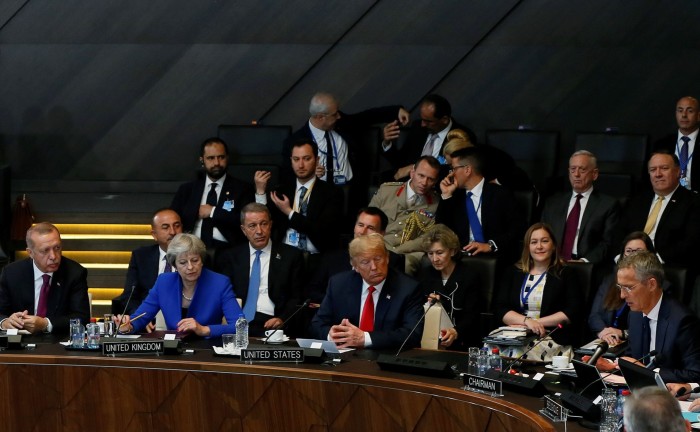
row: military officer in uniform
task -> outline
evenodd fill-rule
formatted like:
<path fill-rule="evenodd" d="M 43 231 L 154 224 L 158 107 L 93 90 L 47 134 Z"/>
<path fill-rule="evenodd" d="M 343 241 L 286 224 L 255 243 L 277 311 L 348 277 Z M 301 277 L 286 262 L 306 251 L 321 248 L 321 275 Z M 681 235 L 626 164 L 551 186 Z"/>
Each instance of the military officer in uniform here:
<path fill-rule="evenodd" d="M 410 179 L 405 182 L 394 182 L 384 183 L 372 199 L 369 205 L 381 209 L 387 216 L 389 220 L 385 235 L 385 241 L 390 251 L 401 254 L 406 254 L 406 272 L 413 275 L 422 255 L 421 237 L 434 223 L 434 216 L 439 202 L 439 198 L 434 189 L 439 173 L 440 165 L 436 158 L 429 156 L 422 156 L 414 165 L 410 172 Z"/>

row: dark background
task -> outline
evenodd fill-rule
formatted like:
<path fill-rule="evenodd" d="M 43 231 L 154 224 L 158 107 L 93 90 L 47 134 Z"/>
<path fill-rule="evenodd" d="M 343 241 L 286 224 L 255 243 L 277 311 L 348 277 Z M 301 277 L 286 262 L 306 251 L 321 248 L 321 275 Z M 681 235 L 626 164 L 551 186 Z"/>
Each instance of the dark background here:
<path fill-rule="evenodd" d="M 10 164 L 13 180 L 48 180 L 55 189 L 74 187 L 73 181 L 179 181 L 191 178 L 197 167 L 197 147 L 204 137 L 215 135 L 219 124 L 287 124 L 297 128 L 307 119 L 308 100 L 315 91 L 325 90 L 336 94 L 344 111 L 353 112 L 375 105 L 401 103 L 413 111 L 423 95 L 436 91 L 451 100 L 456 118 L 474 129 L 481 141 L 487 129 L 529 127 L 561 131 L 562 154 L 569 154 L 575 133 L 617 127 L 622 132 L 649 133 L 652 140 L 675 130 L 674 109 L 677 98 L 696 92 L 700 78 L 699 45 L 700 1 L 530 0 L 526 1 L 284 0 L 277 1 L 171 0 L 1 0 L 0 11 L 0 163 Z"/>

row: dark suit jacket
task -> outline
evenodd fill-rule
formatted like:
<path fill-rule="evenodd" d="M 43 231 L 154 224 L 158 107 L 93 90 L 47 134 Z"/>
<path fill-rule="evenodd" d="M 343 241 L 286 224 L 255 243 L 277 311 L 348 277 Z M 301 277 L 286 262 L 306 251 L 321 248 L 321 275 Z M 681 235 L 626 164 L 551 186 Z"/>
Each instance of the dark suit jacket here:
<path fill-rule="evenodd" d="M 678 138 L 678 132 L 663 138 L 654 143 L 653 149 L 654 151 L 661 150 L 665 150 L 671 153 L 676 154 Z M 693 191 L 700 192 L 700 157 L 693 156 L 690 162 L 692 175 L 691 180 L 691 188 Z M 698 142 L 696 142 L 695 150 L 698 150 Z"/>
<path fill-rule="evenodd" d="M 386 281 L 380 294 L 375 311 L 374 331 L 369 333 L 372 340 L 372 349 L 399 348 L 423 314 L 421 289 L 419 283 L 405 275 L 390 269 Z M 332 326 L 340 323 L 345 317 L 354 325 L 359 325 L 360 318 L 362 281 L 360 274 L 353 271 L 346 271 L 331 277 L 326 296 L 311 324 L 311 331 L 315 338 L 326 340 Z M 414 347 L 420 344 L 423 327 L 419 326 L 408 342 L 406 348 Z"/>
<path fill-rule="evenodd" d="M 328 282 L 330 277 L 341 272 L 352 270 L 352 266 L 350 262 L 350 257 L 348 248 L 334 250 L 323 254 L 320 265 L 311 278 L 305 289 L 305 296 L 311 299 L 313 303 L 321 303 L 325 295 Z M 389 266 L 401 273 L 405 272 L 405 256 L 389 251 Z"/>
<path fill-rule="evenodd" d="M 76 262 L 63 256 L 59 268 L 52 277 L 47 310 L 47 317 L 52 323 L 54 334 L 67 334 L 70 318 L 79 318 L 83 324 L 89 323 L 90 309 L 88 298 L 87 270 Z M 0 319 L 4 319 L 13 313 L 27 310 L 31 316 L 35 314 L 34 276 L 32 260 L 28 258 L 9 264 L 4 268 L 0 277 Z"/>
<path fill-rule="evenodd" d="M 586 258 L 590 263 L 598 264 L 610 258 L 611 249 L 617 246 L 617 238 L 619 219 L 621 210 L 618 201 L 614 198 L 599 192 L 594 188 L 589 198 L 580 224 L 577 251 L 578 258 Z M 555 195 L 546 200 L 542 214 L 541 221 L 549 224 L 552 228 L 558 244 L 561 245 L 564 235 L 569 203 L 573 192 L 568 192 Z"/>
<path fill-rule="evenodd" d="M 582 307 L 583 303 L 582 288 L 576 279 L 574 273 L 570 272 L 568 268 L 564 267 L 560 276 L 548 272 L 544 290 L 540 316 L 547 316 L 560 311 L 564 313 L 569 319 L 570 323 L 552 334 L 554 341 L 561 345 L 575 345 L 580 342 L 577 340 L 577 332 L 583 321 L 583 312 Z M 520 300 L 520 292 L 524 279 L 528 275 L 514 266 L 508 266 L 501 282 L 501 286 L 495 299 L 494 315 L 501 320 L 508 311 L 515 311 L 521 314 Z"/>
<path fill-rule="evenodd" d="M 692 314 L 689 310 L 668 295 L 663 295 L 661 302 L 657 326 L 655 348 L 659 358 L 660 374 L 665 382 L 700 382 L 700 329 L 697 317 Z M 642 336 L 643 316 L 642 312 L 629 312 L 629 355 L 634 358 L 640 358 L 648 353 L 642 346 Z"/>
<path fill-rule="evenodd" d="M 302 270 L 304 263 L 301 251 L 293 247 L 273 241 L 272 246 L 268 276 L 269 292 L 270 298 L 275 305 L 275 312 L 274 316 L 285 319 L 295 310 L 300 301 L 301 285 L 304 279 Z M 236 297 L 242 299 L 244 306 L 247 298 L 250 273 L 250 258 L 249 245 L 247 242 L 222 252 L 217 255 L 217 270 L 230 278 Z"/>
<path fill-rule="evenodd" d="M 274 223 L 273 228 L 273 239 L 279 242 L 284 242 L 287 229 L 292 228 L 307 235 L 308 238 L 320 252 L 328 251 L 338 246 L 339 242 L 340 222 L 342 218 L 343 198 L 341 190 L 333 185 L 317 178 L 309 197 L 307 217 L 295 212 L 291 220 L 283 213 L 268 199 L 268 206 L 272 214 Z M 295 181 L 281 186 L 277 191 L 288 197 L 291 205 L 294 203 L 296 187 L 296 179 Z"/>
<path fill-rule="evenodd" d="M 369 127 L 375 124 L 382 123 L 388 123 L 397 119 L 400 107 L 401 106 L 388 106 L 369 109 L 355 114 L 347 114 L 340 112 L 341 116 L 336 123 L 333 130 L 340 135 L 347 144 L 348 148 L 348 159 L 355 175 L 363 170 L 367 164 L 366 157 L 358 154 L 358 142 L 363 138 L 362 134 L 366 132 Z M 294 179 L 294 174 L 291 168 L 290 159 L 292 148 L 292 143 L 300 139 L 314 139 L 307 121 L 303 126 L 292 134 L 283 144 L 283 149 L 282 153 L 283 159 L 282 175 L 284 180 L 289 181 Z"/>
<path fill-rule="evenodd" d="M 126 314 L 132 314 L 135 309 L 141 304 L 154 284 L 158 275 L 159 261 L 159 244 L 149 245 L 135 249 L 132 253 L 127 272 L 123 293 L 112 300 L 112 312 L 118 314 L 122 313 L 127 302 L 132 288 L 135 290 L 126 310 Z"/>
<path fill-rule="evenodd" d="M 659 221 L 655 236 L 654 243 L 656 250 L 666 264 L 692 268 L 697 265 L 698 257 L 698 245 L 700 241 L 700 199 L 697 193 L 678 186 Z M 622 220 L 623 232 L 627 233 L 638 230 L 643 230 L 654 198 L 654 191 L 647 191 L 631 198 L 626 205 Z"/>
<path fill-rule="evenodd" d="M 227 174 L 223 187 L 220 193 L 218 202 L 212 218 L 214 225 L 231 244 L 239 243 L 245 240 L 240 227 L 240 211 L 243 206 L 255 200 L 253 185 L 238 180 Z M 184 232 L 191 232 L 194 228 L 198 218 L 200 204 L 205 186 L 205 178 L 203 176 L 197 180 L 183 184 L 179 188 L 171 204 L 171 208 L 179 214 L 181 218 Z M 224 201 L 234 200 L 234 207 L 229 211 L 223 209 Z"/>
<path fill-rule="evenodd" d="M 481 207 L 482 221 L 482 229 L 486 240 L 493 240 L 499 249 L 497 256 L 503 260 L 513 262 L 520 251 L 520 245 L 525 229 L 525 220 L 522 212 L 519 208 L 512 193 L 504 187 L 490 183 L 484 183 L 483 196 Z M 440 201 L 436 214 L 436 222 L 445 224 L 457 234 L 463 247 L 469 242 L 469 227 L 466 206 L 466 193 L 464 189 L 458 188 L 450 199 Z"/>
<path fill-rule="evenodd" d="M 453 320 L 458 334 L 458 338 L 449 349 L 467 350 L 470 346 L 478 346 L 481 342 L 480 314 L 486 310 L 481 290 L 481 283 L 477 273 L 468 273 L 465 266 L 461 261 L 457 261 L 455 269 L 443 286 L 441 274 L 431 266 L 426 272 L 421 281 L 425 296 L 436 291 L 448 296 L 454 291 L 451 301 L 441 296 L 441 304 Z"/>
<path fill-rule="evenodd" d="M 397 148 L 397 144 L 395 142 L 390 149 L 383 153 L 385 158 L 391 163 L 393 168 L 396 169 L 413 164 L 420 158 L 427 139 L 431 132 L 426 128 L 421 126 L 421 120 L 415 120 L 410 127 L 406 139 L 401 148 Z M 468 128 L 458 123 L 452 118 L 452 126 L 449 130 L 456 129 L 460 129 L 465 131 L 469 136 L 471 141 L 476 144 L 476 135 Z M 440 154 L 442 154 L 444 146 L 447 140 L 446 138 L 441 144 Z"/>

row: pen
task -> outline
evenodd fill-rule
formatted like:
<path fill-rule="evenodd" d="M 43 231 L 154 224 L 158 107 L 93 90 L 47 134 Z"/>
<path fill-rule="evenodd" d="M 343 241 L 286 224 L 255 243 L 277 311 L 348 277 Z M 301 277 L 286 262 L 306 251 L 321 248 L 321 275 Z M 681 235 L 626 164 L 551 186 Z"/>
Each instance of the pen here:
<path fill-rule="evenodd" d="M 141 318 L 146 315 L 146 312 L 144 312 L 135 317 L 130 319 L 130 322 L 132 322 L 140 318 Z M 123 327 L 126 323 L 124 323 L 120 325 L 119 328 Z"/>

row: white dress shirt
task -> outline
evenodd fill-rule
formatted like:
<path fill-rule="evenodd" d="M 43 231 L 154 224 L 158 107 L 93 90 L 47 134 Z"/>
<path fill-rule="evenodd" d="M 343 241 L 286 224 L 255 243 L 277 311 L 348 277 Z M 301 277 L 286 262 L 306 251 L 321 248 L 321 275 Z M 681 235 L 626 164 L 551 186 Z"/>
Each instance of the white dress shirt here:
<path fill-rule="evenodd" d="M 205 187 L 200 201 L 200 205 L 205 205 L 207 201 L 207 197 L 211 188 L 212 182 L 217 184 L 216 190 L 217 198 L 217 204 L 226 178 L 226 174 L 219 179 L 213 182 L 208 176 L 205 176 Z M 202 219 L 197 219 L 193 230 L 193 234 L 198 237 L 201 238 Z M 228 242 L 222 234 L 215 226 L 213 229 L 213 239 L 224 242 Z M 210 219 L 214 215 L 215 208 L 213 208 L 210 214 Z"/>

